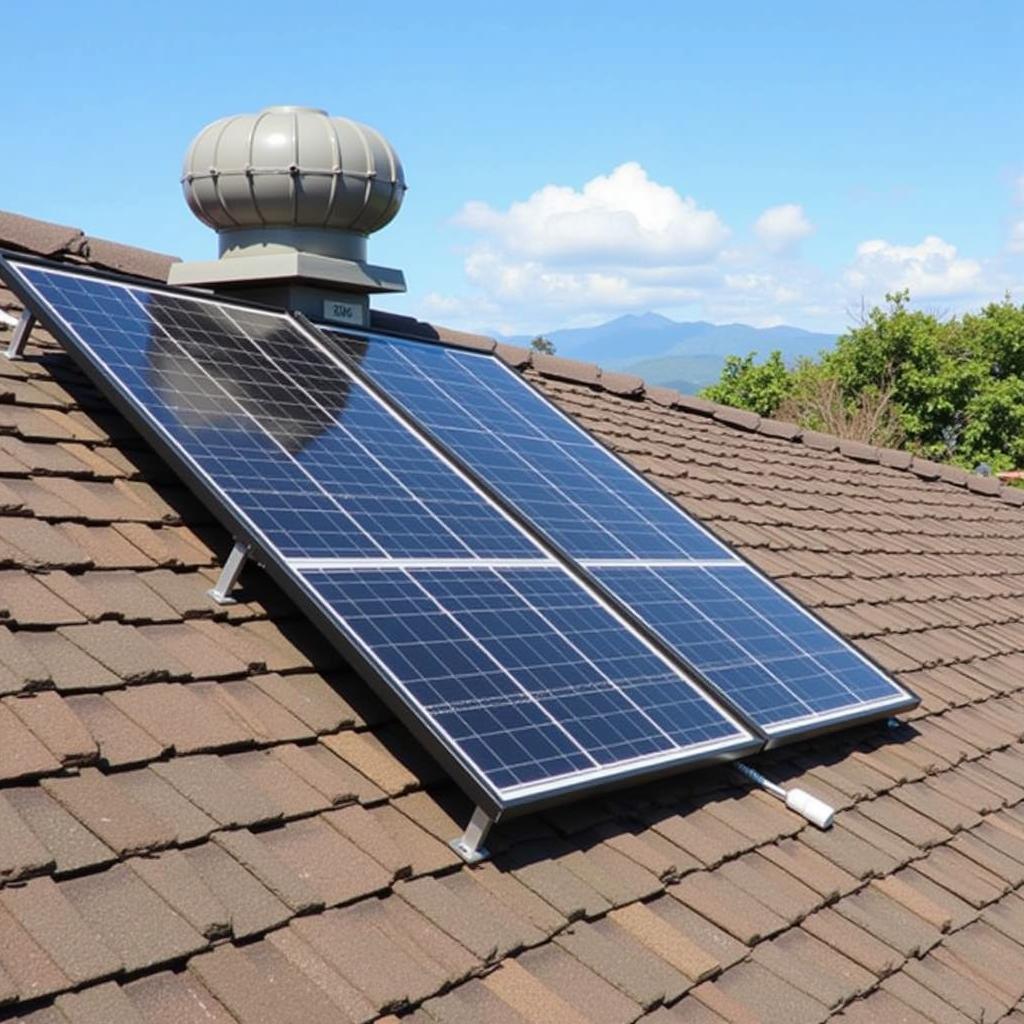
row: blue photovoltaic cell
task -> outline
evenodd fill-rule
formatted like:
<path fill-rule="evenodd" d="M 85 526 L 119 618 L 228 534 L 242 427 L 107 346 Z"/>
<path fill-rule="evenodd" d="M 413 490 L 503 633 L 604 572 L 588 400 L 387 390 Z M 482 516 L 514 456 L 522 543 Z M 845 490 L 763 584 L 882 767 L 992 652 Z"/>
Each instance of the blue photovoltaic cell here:
<path fill-rule="evenodd" d="M 600 566 L 592 571 L 613 594 L 633 608 L 685 661 L 702 674 L 752 720 L 767 731 L 791 727 L 803 719 L 815 724 L 830 716 L 853 714 L 875 703 L 905 703 L 909 695 L 837 636 L 744 564 L 714 567 Z"/>
<path fill-rule="evenodd" d="M 589 596 L 560 566 L 530 568 L 475 568 L 306 570 L 303 575 L 344 624 L 401 685 L 408 697 L 500 788 L 505 789 L 653 757 L 667 757 L 742 736 L 706 699 Z"/>
<path fill-rule="evenodd" d="M 281 316 L 26 266 L 21 271 L 90 349 L 95 357 L 168 436 L 287 557 L 536 557 L 538 549 L 361 386 Z"/>
<path fill-rule="evenodd" d="M 576 559 L 732 559 L 731 552 L 638 475 L 626 467 L 495 358 L 435 345 L 372 336 L 357 340 L 335 334 L 336 341 L 362 366 L 363 370 L 567 553 Z"/>

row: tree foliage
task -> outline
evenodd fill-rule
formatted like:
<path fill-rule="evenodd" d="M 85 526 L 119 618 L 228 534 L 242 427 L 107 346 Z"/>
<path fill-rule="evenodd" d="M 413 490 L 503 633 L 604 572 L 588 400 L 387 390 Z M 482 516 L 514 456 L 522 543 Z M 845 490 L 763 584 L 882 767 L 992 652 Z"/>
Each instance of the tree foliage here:
<path fill-rule="evenodd" d="M 556 350 L 553 342 L 541 335 L 538 335 L 531 340 L 530 345 L 531 351 L 549 355 L 554 355 Z"/>
<path fill-rule="evenodd" d="M 947 318 L 909 308 L 909 292 L 887 294 L 885 307 L 874 307 L 859 324 L 838 338 L 834 348 L 788 368 L 777 351 L 759 364 L 752 355 L 727 359 L 720 381 L 701 392 L 707 398 L 767 415 L 794 420 L 807 427 L 873 443 L 905 447 L 925 456 L 973 468 L 984 461 L 997 471 L 1024 467 L 1024 305 L 1016 306 L 1008 297 L 976 313 Z"/>

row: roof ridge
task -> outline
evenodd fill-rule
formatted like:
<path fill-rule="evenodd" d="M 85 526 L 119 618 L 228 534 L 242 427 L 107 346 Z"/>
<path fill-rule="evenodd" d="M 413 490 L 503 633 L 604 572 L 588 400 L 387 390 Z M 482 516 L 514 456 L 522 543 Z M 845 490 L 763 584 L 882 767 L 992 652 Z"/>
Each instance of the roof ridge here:
<path fill-rule="evenodd" d="M 624 397 L 650 400 L 656 404 L 707 417 L 734 429 L 763 435 L 828 452 L 836 452 L 852 461 L 878 464 L 912 473 L 922 479 L 940 481 L 1017 506 L 1024 506 L 1024 491 L 994 477 L 983 477 L 953 465 L 924 459 L 904 450 L 871 445 L 804 428 L 795 423 L 778 420 L 660 386 L 649 385 L 638 375 L 605 370 L 596 364 L 532 351 L 528 348 L 508 344 L 486 335 L 459 331 L 421 321 L 415 317 L 376 310 L 372 312 L 371 326 L 478 351 L 493 352 L 517 371 L 530 367 L 546 377 L 584 384 Z M 178 258 L 89 236 L 81 230 L 0 210 L 0 245 L 8 245 L 43 256 L 65 258 L 165 282 L 169 265 Z"/>

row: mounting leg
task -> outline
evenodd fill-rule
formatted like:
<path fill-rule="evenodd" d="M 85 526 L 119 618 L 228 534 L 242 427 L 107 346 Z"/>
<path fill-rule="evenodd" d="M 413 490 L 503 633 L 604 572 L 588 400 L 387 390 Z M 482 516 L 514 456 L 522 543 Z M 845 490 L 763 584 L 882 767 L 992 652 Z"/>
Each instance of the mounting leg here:
<path fill-rule="evenodd" d="M 466 863 L 475 864 L 489 857 L 489 853 L 482 845 L 493 823 L 492 818 L 481 808 L 477 806 L 463 835 L 450 841 L 449 845 Z"/>
<path fill-rule="evenodd" d="M 235 599 L 228 595 L 236 583 L 249 554 L 249 545 L 237 541 L 223 566 L 219 577 L 214 587 L 207 592 L 208 596 L 220 605 L 227 605 L 236 603 Z"/>
<path fill-rule="evenodd" d="M 10 359 L 16 359 L 21 356 L 28 338 L 35 324 L 35 317 L 26 309 L 18 321 L 11 340 L 6 351 L 6 357 Z"/>

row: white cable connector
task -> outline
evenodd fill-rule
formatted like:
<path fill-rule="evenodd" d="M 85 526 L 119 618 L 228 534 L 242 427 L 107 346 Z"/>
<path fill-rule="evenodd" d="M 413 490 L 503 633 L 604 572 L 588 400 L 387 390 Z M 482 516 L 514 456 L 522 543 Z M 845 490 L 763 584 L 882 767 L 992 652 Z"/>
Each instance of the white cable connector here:
<path fill-rule="evenodd" d="M 744 777 L 784 802 L 792 810 L 820 829 L 828 829 L 834 820 L 835 810 L 826 803 L 803 790 L 795 788 L 788 790 L 777 784 L 772 782 L 753 768 L 741 762 L 737 762 L 733 765 Z"/>

